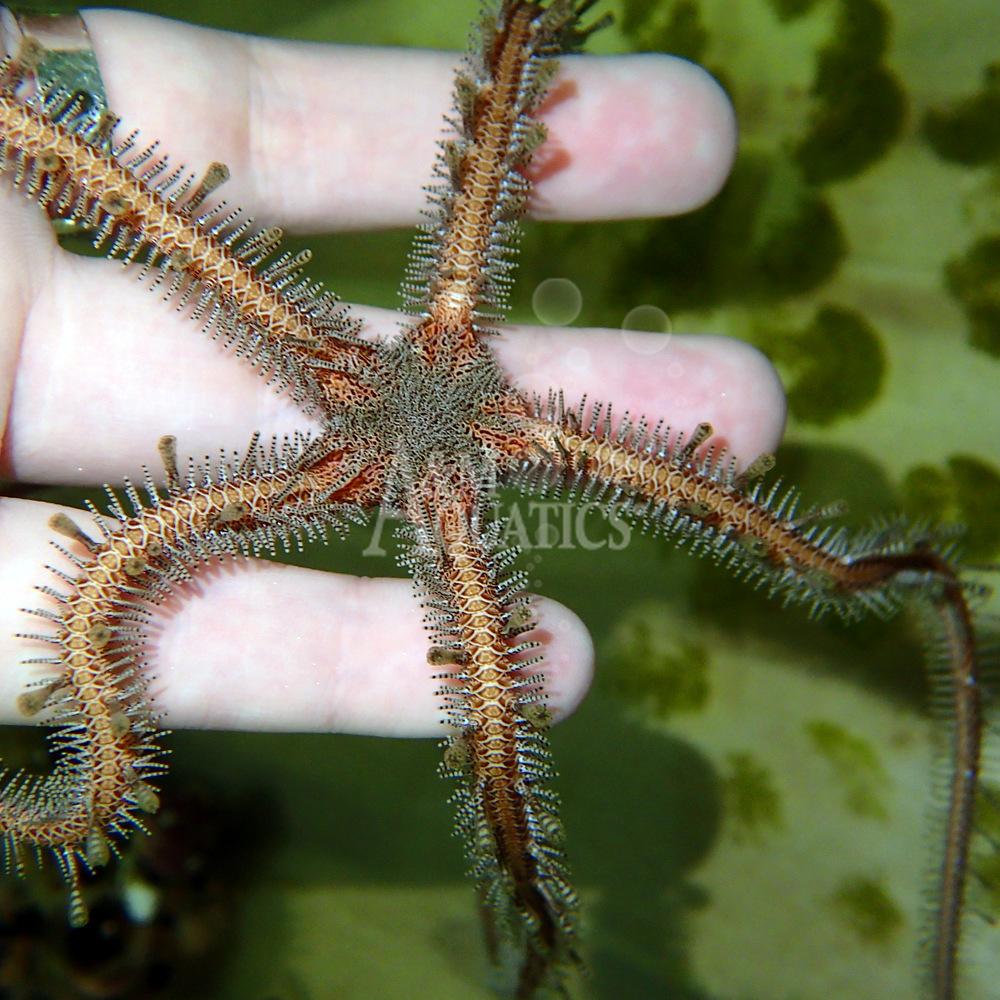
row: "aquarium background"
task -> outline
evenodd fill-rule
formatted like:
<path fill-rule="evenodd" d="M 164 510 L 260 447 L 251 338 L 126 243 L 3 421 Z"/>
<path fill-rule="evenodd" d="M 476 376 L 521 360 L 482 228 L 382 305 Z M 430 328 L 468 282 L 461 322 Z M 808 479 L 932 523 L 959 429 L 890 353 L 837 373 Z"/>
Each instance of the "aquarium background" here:
<path fill-rule="evenodd" d="M 680 220 L 527 226 L 512 319 L 539 323 L 537 289 L 548 278 L 571 280 L 582 294 L 576 325 L 729 334 L 756 343 L 775 360 L 788 388 L 791 417 L 777 472 L 802 487 L 807 503 L 846 498 L 853 523 L 890 511 L 965 521 L 970 559 L 983 564 L 1000 558 L 1000 11 L 994 0 L 967 0 L 943 10 L 934 0 L 623 0 L 598 4 L 617 18 L 590 46 L 599 52 L 673 51 L 704 63 L 731 92 L 742 129 L 741 152 L 732 179 L 713 204 Z M 585 706 L 552 734 L 573 868 L 582 895 L 586 973 L 573 986 L 578 997 L 695 1000 L 863 1000 L 916 995 L 917 951 L 937 847 L 931 791 L 935 743 L 916 633 L 907 621 L 846 627 L 777 606 L 661 541 L 635 536 L 624 550 L 535 549 L 527 558 L 534 588 L 574 608 L 594 632 L 598 678 Z M 259 846 L 226 873 L 231 894 L 223 931 L 195 969 L 175 973 L 184 995 L 265 1000 L 491 997 L 475 905 L 431 741 L 178 731 L 165 797 L 196 787 Z M 228 0 L 121 4 L 232 30 L 339 43 L 462 48 L 476 3 L 352 0 L 266 4 Z M 409 231 L 309 237 L 315 273 L 348 300 L 393 307 L 410 237 Z M 970 895 L 962 1000 L 993 997 L 1000 964 L 1000 883 L 995 853 L 1000 823 L 983 811 Z M 348 544 L 306 554 L 308 564 L 372 575 L 399 573 L 391 560 L 362 557 L 370 535 L 359 530 Z"/>

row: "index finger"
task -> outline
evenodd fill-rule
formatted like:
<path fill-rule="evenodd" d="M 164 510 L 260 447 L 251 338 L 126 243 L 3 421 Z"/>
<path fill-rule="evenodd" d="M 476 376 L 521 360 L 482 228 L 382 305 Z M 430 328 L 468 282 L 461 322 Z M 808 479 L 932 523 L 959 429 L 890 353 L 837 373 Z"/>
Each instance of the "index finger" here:
<path fill-rule="evenodd" d="M 456 54 L 433 51 L 342 46 L 271 40 L 206 29 L 130 11 L 92 10 L 84 15 L 112 107 L 128 128 L 141 127 L 145 141 L 159 140 L 173 161 L 197 168 L 221 159 L 232 169 L 226 197 L 253 214 L 302 231 L 414 225 L 419 219 L 444 114 L 449 112 Z M 736 131 L 731 107 L 723 91 L 705 71 L 680 58 L 658 55 L 614 57 L 572 56 L 566 58 L 540 113 L 550 132 L 535 190 L 533 213 L 543 217 L 576 220 L 668 215 L 689 210 L 712 197 L 724 181 L 734 156 Z"/>

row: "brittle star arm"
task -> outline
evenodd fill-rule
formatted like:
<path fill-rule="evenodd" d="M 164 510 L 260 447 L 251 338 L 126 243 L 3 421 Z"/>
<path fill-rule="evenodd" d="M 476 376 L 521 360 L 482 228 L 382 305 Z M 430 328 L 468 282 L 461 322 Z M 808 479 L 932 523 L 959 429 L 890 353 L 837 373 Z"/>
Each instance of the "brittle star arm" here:
<path fill-rule="evenodd" d="M 327 450 L 321 462 L 305 465 L 310 450 L 298 444 L 264 454 L 254 441 L 242 462 L 222 464 L 216 472 L 191 467 L 183 479 L 179 473 L 172 438 L 160 442 L 168 482 L 165 492 L 147 476 L 144 497 L 128 482 L 124 488 L 130 511 L 109 490 L 114 518 L 110 525 L 95 515 L 100 537 L 94 537 L 63 513 L 53 516 L 50 527 L 72 540 L 72 549 L 58 545 L 64 567 L 50 566 L 61 586 L 39 588 L 52 602 L 30 613 L 48 622 L 50 631 L 23 635 L 52 651 L 29 661 L 43 666 L 46 674 L 18 701 L 24 715 L 44 713 L 53 726 L 54 769 L 47 775 L 8 774 L 0 794 L 0 833 L 8 866 L 20 869 L 25 848 L 50 849 L 70 889 L 70 920 L 77 927 L 87 921 L 87 911 L 79 890 L 79 870 L 105 864 L 118 839 L 143 826 L 138 813 L 155 811 L 159 800 L 151 782 L 162 769 L 156 721 L 149 702 L 142 629 L 153 607 L 203 562 L 231 555 L 254 554 L 339 524 L 340 504 L 312 499 L 336 491 L 347 501 L 355 500 L 349 484 L 358 478 L 346 455 L 342 461 L 352 471 L 342 476 Z"/>
<path fill-rule="evenodd" d="M 963 582 L 954 539 L 901 520 L 858 532 L 821 523 L 844 513 L 837 502 L 796 516 L 797 492 L 756 483 L 774 466 L 773 456 L 762 455 L 741 472 L 724 450 L 712 447 L 712 425 L 701 423 L 688 435 L 671 435 L 669 428 L 650 428 L 644 420 L 613 419 L 611 406 L 581 404 L 571 409 L 554 393 L 545 404 L 509 398 L 508 406 L 524 408 L 520 439 L 504 441 L 508 455 L 522 463 L 511 479 L 530 492 L 563 491 L 572 500 L 598 505 L 675 539 L 788 602 L 805 603 L 816 616 L 831 611 L 849 620 L 871 612 L 886 618 L 907 604 L 915 608 L 925 622 L 925 656 L 951 731 L 943 859 L 935 880 L 928 966 L 935 998 L 953 998 L 976 796 L 979 785 L 984 721 L 983 688 L 988 654 L 974 610 L 979 589 Z"/>
<path fill-rule="evenodd" d="M 211 202 L 213 191 L 229 177 L 226 166 L 213 162 L 199 181 L 156 155 L 156 145 L 136 150 L 137 132 L 105 149 L 117 119 L 92 115 L 87 101 L 58 92 L 22 100 L 18 95 L 38 54 L 29 42 L 16 57 L 0 62 L 0 153 L 17 186 L 53 216 L 73 221 L 95 232 L 94 245 L 127 264 L 142 259 L 141 278 L 152 273 L 154 287 L 166 281 L 166 297 L 237 347 L 237 352 L 270 373 L 281 387 L 291 387 L 294 398 L 330 412 L 372 395 L 370 361 L 374 348 L 357 337 L 358 325 L 319 284 L 300 279 L 309 252 L 277 255 L 283 233 L 276 227 L 258 230 L 237 211 Z"/>
<path fill-rule="evenodd" d="M 531 2 L 508 0 L 500 5 L 496 18 L 483 17 L 480 27 L 481 37 L 457 75 L 454 93 L 456 137 L 442 141 L 436 165 L 436 184 L 430 187 L 429 221 L 418 238 L 404 289 L 419 318 L 407 332 L 429 364 L 445 364 L 457 370 L 473 363 L 482 350 L 481 337 L 490 332 L 489 323 L 503 315 L 511 273 L 518 221 L 527 206 L 530 185 L 523 172 L 546 137 L 546 127 L 533 117 L 556 70 L 555 57 L 571 50 L 605 22 L 606 18 L 585 29 L 577 20 L 592 4 L 587 0 L 558 0 L 547 7 Z"/>
<path fill-rule="evenodd" d="M 433 469 L 417 489 L 409 511 L 412 527 L 411 546 L 407 560 L 425 597 L 426 619 L 434 643 L 427 659 L 445 668 L 441 693 L 455 734 L 449 738 L 442 771 L 459 781 L 457 828 L 466 845 L 472 871 L 489 914 L 520 947 L 518 997 L 528 997 L 553 974 L 558 977 L 565 962 L 574 958 L 576 900 L 564 862 L 557 796 L 546 786 L 552 775 L 545 731 L 552 716 L 546 706 L 539 644 L 529 638 L 534 624 L 521 573 L 507 571 L 517 552 L 501 545 L 503 523 L 487 518 L 487 498 L 472 479 L 448 467 Z"/>

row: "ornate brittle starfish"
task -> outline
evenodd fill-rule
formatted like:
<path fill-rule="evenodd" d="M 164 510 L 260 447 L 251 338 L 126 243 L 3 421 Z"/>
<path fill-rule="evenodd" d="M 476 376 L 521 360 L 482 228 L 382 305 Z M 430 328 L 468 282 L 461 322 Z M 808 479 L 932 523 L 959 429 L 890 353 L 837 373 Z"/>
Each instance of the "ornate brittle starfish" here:
<path fill-rule="evenodd" d="M 45 590 L 56 604 L 38 611 L 53 629 L 34 638 L 55 648 L 39 660 L 49 671 L 21 706 L 52 713 L 60 754 L 51 776 L 11 779 L 0 801 L 0 825 L 14 867 L 25 845 L 50 848 L 71 888 L 71 920 L 87 919 L 77 880 L 81 867 L 95 867 L 159 800 L 150 780 L 162 769 L 142 672 L 143 627 L 152 606 L 207 558 L 269 550 L 377 507 L 405 522 L 406 556 L 425 602 L 433 643 L 427 658 L 438 670 L 452 728 L 442 766 L 459 781 L 458 818 L 480 891 L 521 956 L 517 990 L 521 997 L 558 980 L 575 949 L 575 898 L 564 866 L 556 799 L 547 786 L 545 683 L 530 636 L 534 620 L 488 500 L 498 482 L 596 502 L 655 530 L 673 534 L 790 601 L 852 617 L 866 611 L 888 613 L 915 596 L 943 634 L 943 672 L 953 680 L 958 733 L 934 959 L 935 997 L 951 996 L 981 730 L 975 626 L 948 541 L 925 529 L 894 522 L 861 534 L 817 529 L 825 510 L 796 516 L 794 496 L 753 485 L 766 462 L 742 470 L 713 444 L 708 422 L 682 436 L 553 394 L 536 400 L 512 383 L 494 358 L 487 339 L 503 306 L 515 226 L 529 196 L 524 171 L 545 135 L 532 116 L 545 92 L 553 58 L 587 36 L 577 18 L 591 4 L 549 3 L 508 2 L 484 20 L 481 41 L 456 81 L 456 136 L 442 142 L 430 221 L 414 252 L 408 288 L 414 318 L 394 341 L 371 341 L 336 300 L 299 278 L 301 258 L 277 256 L 280 232 L 256 229 L 212 203 L 212 190 L 227 172 L 214 165 L 198 184 L 123 139 L 105 154 L 108 127 L 64 94 L 26 100 L 21 87 L 31 68 L 31 47 L 6 68 L 1 112 L 4 156 L 17 185 L 51 212 L 91 226 L 112 255 L 140 262 L 170 299 L 230 342 L 318 419 L 317 435 L 265 453 L 255 444 L 238 460 L 181 476 L 172 439 L 160 442 L 167 488 L 146 479 L 144 495 L 126 485 L 129 509 L 116 502 L 114 522 L 89 533 L 63 514 L 50 523 L 72 541 L 60 587 Z"/>

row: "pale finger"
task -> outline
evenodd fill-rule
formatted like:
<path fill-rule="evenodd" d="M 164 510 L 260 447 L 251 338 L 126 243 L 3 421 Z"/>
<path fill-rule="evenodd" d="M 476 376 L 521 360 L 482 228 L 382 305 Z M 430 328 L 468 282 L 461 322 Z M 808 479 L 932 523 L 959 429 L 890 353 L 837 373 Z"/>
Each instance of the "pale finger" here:
<path fill-rule="evenodd" d="M 60 255 L 28 315 L 5 444 L 4 465 L 8 476 L 24 481 L 89 484 L 140 475 L 143 464 L 156 465 L 155 443 L 164 434 L 175 434 L 181 454 L 199 456 L 245 448 L 252 433 L 280 434 L 317 428 L 287 396 L 276 395 L 254 369 L 236 359 L 137 282 L 122 278 L 109 263 Z M 784 422 L 784 401 L 773 369 L 754 348 L 726 338 L 645 335 L 612 331 L 511 328 L 491 340 L 518 387 L 545 395 L 549 389 L 563 390 L 569 403 L 586 394 L 684 430 L 708 420 L 744 461 L 775 447 Z M 388 310 L 358 309 L 370 336 L 395 336 L 401 316 Z M 645 353 L 634 348 L 646 338 L 651 346 Z"/>
<path fill-rule="evenodd" d="M 141 128 L 146 141 L 159 140 L 174 162 L 200 169 L 213 160 L 226 161 L 233 173 L 225 197 L 263 219 L 305 231 L 408 225 L 418 222 L 445 114 L 450 112 L 456 54 L 421 50 L 364 48 L 269 40 L 210 30 L 138 13 L 94 9 L 85 15 L 112 107 L 129 128 Z M 648 55 L 631 57 L 566 57 L 540 116 L 551 132 L 539 168 L 534 213 L 546 218 L 599 219 L 673 214 L 691 209 L 714 196 L 727 175 L 734 155 L 736 131 L 731 105 L 720 87 L 700 68 L 674 56 Z"/>
<path fill-rule="evenodd" d="M 156 612 L 148 631 L 150 689 L 165 726 L 223 729 L 340 732 L 390 736 L 436 736 L 446 731 L 437 675 L 443 668 L 427 664 L 428 637 L 422 625 L 422 613 L 411 583 L 405 580 L 357 578 L 251 560 L 234 560 L 202 571 Z M 51 654 L 53 647 L 31 640 L 14 638 L 14 633 L 51 631 L 51 624 L 16 609 L 57 606 L 32 588 L 41 583 L 69 589 L 43 568 L 46 562 L 70 568 L 49 543 L 48 517 L 61 507 L 7 499 L 0 501 L 0 549 L 5 555 L 0 587 L 0 722 L 28 721 L 18 709 L 16 699 L 30 680 L 46 676 L 48 668 L 18 663 L 27 657 Z M 569 714 L 582 699 L 590 683 L 594 653 L 586 631 L 577 617 L 557 603 L 536 597 L 532 604 L 540 625 L 525 637 L 541 642 L 548 702 L 558 717 Z M 67 511 L 82 526 L 89 520 L 84 513 Z"/>

